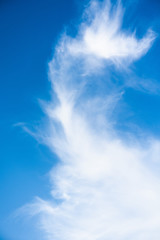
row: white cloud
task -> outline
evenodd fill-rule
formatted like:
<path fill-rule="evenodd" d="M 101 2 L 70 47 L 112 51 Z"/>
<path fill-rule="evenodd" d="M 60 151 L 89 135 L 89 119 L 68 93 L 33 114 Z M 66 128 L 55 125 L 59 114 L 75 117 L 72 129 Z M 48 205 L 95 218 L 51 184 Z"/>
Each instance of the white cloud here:
<path fill-rule="evenodd" d="M 141 39 L 137 39 L 135 33 L 128 33 L 121 30 L 122 19 L 123 17 L 123 12 L 122 8 L 120 4 L 113 8 L 110 2 L 106 0 L 100 8 L 99 5 L 96 1 L 92 1 L 90 9 L 94 10 L 94 18 L 88 23 L 82 24 L 78 38 L 72 41 L 69 45 L 69 49 L 71 53 L 77 55 L 81 54 L 86 55 L 91 55 L 94 57 L 105 59 L 113 62 L 116 64 L 120 64 L 125 63 L 129 64 L 133 61 L 138 59 L 146 53 L 151 46 L 152 43 L 155 38 L 155 34 L 152 30 L 148 30 L 145 36 Z"/>
<path fill-rule="evenodd" d="M 117 240 L 134 239 L 141 240 L 160 239 L 160 179 L 149 166 L 156 164 L 159 160 L 159 141 L 152 140 L 149 148 L 140 146 L 137 142 L 127 143 L 118 136 L 109 117 L 110 113 L 121 97 L 123 93 L 118 87 L 105 95 L 105 87 L 112 79 L 104 70 L 109 62 L 119 67 L 123 67 L 125 60 L 128 64 L 138 59 L 148 51 L 155 37 L 154 33 L 150 31 L 141 39 L 137 39 L 135 34 L 130 34 L 121 30 L 122 14 L 122 9 L 120 4 L 113 8 L 108 0 L 105 4 L 92 2 L 90 8 L 86 10 L 88 21 L 82 23 L 78 35 L 73 39 L 66 36 L 62 38 L 58 46 L 53 60 L 50 64 L 50 76 L 53 86 L 53 90 L 57 97 L 57 103 L 51 102 L 45 109 L 50 121 L 44 141 L 59 157 L 60 163 L 50 171 L 52 200 L 48 201 L 38 199 L 29 209 L 39 215 L 40 226 L 46 234 L 46 239 L 53 240 L 103 240 L 110 239 Z"/>

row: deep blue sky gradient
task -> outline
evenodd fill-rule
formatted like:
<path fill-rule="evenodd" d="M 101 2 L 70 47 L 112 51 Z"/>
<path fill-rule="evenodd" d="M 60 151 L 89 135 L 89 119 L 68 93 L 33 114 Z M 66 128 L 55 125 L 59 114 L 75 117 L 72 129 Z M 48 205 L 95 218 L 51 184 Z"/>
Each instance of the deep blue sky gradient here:
<path fill-rule="evenodd" d="M 31 201 L 36 195 L 45 198 L 49 197 L 49 184 L 47 174 L 56 159 L 45 146 L 41 145 L 18 125 L 20 123 L 25 123 L 30 127 L 39 124 L 41 120 L 44 116 L 38 102 L 39 98 L 47 100 L 50 98 L 50 85 L 47 74 L 48 70 L 48 62 L 52 57 L 54 46 L 58 40 L 59 36 L 68 24 L 74 25 L 76 17 L 82 11 L 82 5 L 79 1 L 69 0 L 4 0 L 0 2 L 0 111 L 1 115 L 0 122 L 0 227 L 0 240 L 28 240 L 37 239 L 38 234 L 30 229 L 25 222 L 13 219 L 9 217 L 16 209 Z M 119 127 L 123 129 L 131 122 L 144 130 L 157 136 L 160 136 L 160 93 L 159 87 L 160 83 L 160 72 L 159 68 L 160 56 L 160 42 L 158 37 L 149 53 L 139 61 L 132 66 L 132 70 L 135 70 L 140 78 L 153 82 L 154 86 L 154 90 L 149 92 L 148 90 L 141 91 L 129 88 L 125 93 L 124 98 L 128 104 L 126 112 L 131 113 L 126 115 L 124 110 L 119 117 L 120 121 Z M 138 37 L 143 35 L 148 27 L 152 27 L 160 35 L 160 0 L 123 1 L 128 6 L 128 10 L 125 15 L 124 29 L 132 30 L 136 28 Z M 74 34 L 74 28 L 70 27 L 70 33 Z"/>
<path fill-rule="evenodd" d="M 46 100 L 49 98 L 50 86 L 47 75 L 48 69 L 47 65 L 53 54 L 53 47 L 57 40 L 59 35 L 71 19 L 75 19 L 76 7 L 72 0 L 63 1 L 59 0 L 33 0 L 26 1 L 10 0 L 0 1 L 0 79 L 1 83 L 0 92 L 0 109 L 1 113 L 0 124 L 0 131 L 1 135 L 0 142 L 0 231 L 4 236 L 3 240 L 11 239 L 16 240 L 21 239 L 32 239 L 20 231 L 20 221 L 15 227 L 12 221 L 8 221 L 8 215 L 26 203 L 31 201 L 35 195 L 46 197 L 49 192 L 49 184 L 46 174 L 52 166 L 54 160 L 47 148 L 40 145 L 29 135 L 23 131 L 21 127 L 15 126 L 15 124 L 23 122 L 30 126 L 39 124 L 39 120 L 43 118 L 43 114 L 38 103 L 38 97 Z M 13 228 L 17 228 L 14 232 Z"/>

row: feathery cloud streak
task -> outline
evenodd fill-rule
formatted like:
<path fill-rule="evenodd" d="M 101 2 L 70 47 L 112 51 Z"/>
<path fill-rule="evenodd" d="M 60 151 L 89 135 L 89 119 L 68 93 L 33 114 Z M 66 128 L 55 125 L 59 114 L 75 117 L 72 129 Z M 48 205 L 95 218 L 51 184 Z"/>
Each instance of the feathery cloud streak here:
<path fill-rule="evenodd" d="M 49 63 L 50 71 L 50 77 L 53 88 L 53 101 L 44 107 L 50 123 L 46 131 L 47 133 L 43 140 L 60 159 L 59 164 L 51 170 L 50 174 L 52 191 L 51 189 L 52 200 L 48 201 L 38 199 L 30 206 L 33 213 L 38 214 L 40 225 L 46 234 L 46 239 L 53 240 L 78 240 L 135 239 L 140 240 L 160 239 L 160 179 L 148 165 L 158 158 L 160 145 L 159 141 L 152 140 L 149 147 L 143 147 L 136 143 L 129 144 L 117 134 L 111 117 L 114 107 L 123 96 L 123 88 L 113 83 L 110 73 L 111 68 L 118 72 L 128 68 L 131 63 L 144 55 L 150 48 L 156 35 L 150 29 L 142 39 L 138 39 L 135 34 L 124 31 L 121 27 L 123 11 L 120 3 L 113 7 L 109 1 L 102 2 L 91 1 L 90 5 L 85 11 L 83 19 L 76 37 L 72 37 L 64 35 L 57 46 L 53 60 Z"/>

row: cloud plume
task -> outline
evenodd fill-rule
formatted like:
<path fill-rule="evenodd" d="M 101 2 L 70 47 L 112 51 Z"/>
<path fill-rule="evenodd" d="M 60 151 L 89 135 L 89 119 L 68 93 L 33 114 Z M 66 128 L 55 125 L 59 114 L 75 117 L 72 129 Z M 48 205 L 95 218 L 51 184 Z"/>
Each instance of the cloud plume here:
<path fill-rule="evenodd" d="M 149 167 L 159 161 L 159 152 L 160 144 L 158 140 L 148 140 L 143 146 L 133 136 L 129 142 L 116 131 L 114 115 L 114 110 L 123 97 L 125 89 L 125 83 L 115 82 L 110 71 L 115 71 L 117 75 L 122 71 L 128 69 L 131 63 L 145 55 L 150 48 L 155 38 L 155 34 L 152 30 L 148 30 L 145 36 L 140 39 L 135 34 L 122 29 L 123 10 L 120 2 L 113 6 L 110 1 L 99 2 L 92 0 L 84 14 L 76 36 L 74 37 L 63 35 L 56 47 L 53 59 L 49 64 L 49 75 L 52 85 L 53 93 L 52 102 L 43 105 L 48 119 L 48 124 L 42 139 L 59 158 L 59 163 L 50 171 L 51 191 L 51 199 L 47 201 L 39 198 L 29 207 L 31 212 L 38 215 L 40 225 L 49 240 L 120 240 L 131 239 L 141 240 L 160 239 L 160 180 L 154 169 Z"/>

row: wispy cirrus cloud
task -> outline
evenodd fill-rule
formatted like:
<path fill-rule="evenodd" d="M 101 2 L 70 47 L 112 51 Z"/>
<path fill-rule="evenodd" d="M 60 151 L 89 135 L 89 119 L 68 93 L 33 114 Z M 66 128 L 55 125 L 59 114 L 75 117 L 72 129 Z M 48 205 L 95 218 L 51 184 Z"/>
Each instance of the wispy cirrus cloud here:
<path fill-rule="evenodd" d="M 135 35 L 136 33 L 132 33 L 126 32 L 121 30 L 122 24 L 123 15 L 123 11 L 122 7 L 120 3 L 113 7 L 110 1 L 106 1 L 99 3 L 96 1 L 92 1 L 89 9 L 87 12 L 90 17 L 87 22 L 82 24 L 80 28 L 79 35 L 69 44 L 69 48 L 72 54 L 79 55 L 89 56 L 96 57 L 100 59 L 105 59 L 111 61 L 116 65 L 124 63 L 128 65 L 132 62 L 138 59 L 144 55 L 148 50 L 151 46 L 156 36 L 154 32 L 150 28 L 147 32 L 145 36 L 141 39 L 137 39 Z"/>
<path fill-rule="evenodd" d="M 143 147 L 135 138 L 129 141 L 123 138 L 115 131 L 113 113 L 115 107 L 123 97 L 125 85 L 115 81 L 110 73 L 112 66 L 117 74 L 127 68 L 131 63 L 144 55 L 150 48 L 155 38 L 155 33 L 150 29 L 142 39 L 138 39 L 135 33 L 130 33 L 121 29 L 123 10 L 120 3 L 113 7 L 109 0 L 104 2 L 92 1 L 85 11 L 84 17 L 76 37 L 64 36 L 59 40 L 53 59 L 49 64 L 50 70 L 49 75 L 52 83 L 54 100 L 43 106 L 50 122 L 42 139 L 59 158 L 59 163 L 50 171 L 51 187 L 51 199 L 47 201 L 39 198 L 28 209 L 34 214 L 38 214 L 40 226 L 46 234 L 46 239 L 66 240 L 80 240 L 133 239 L 141 240 L 160 239 L 160 218 L 159 214 L 160 208 L 160 180 L 151 166 L 155 160 L 159 162 L 159 153 L 160 143 L 157 139 L 147 140 Z"/>

